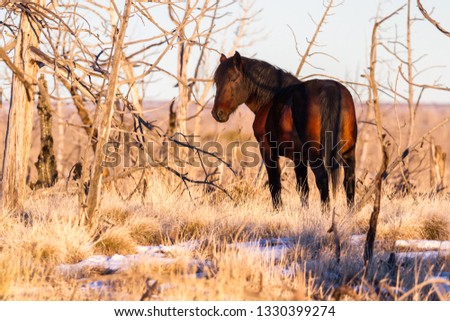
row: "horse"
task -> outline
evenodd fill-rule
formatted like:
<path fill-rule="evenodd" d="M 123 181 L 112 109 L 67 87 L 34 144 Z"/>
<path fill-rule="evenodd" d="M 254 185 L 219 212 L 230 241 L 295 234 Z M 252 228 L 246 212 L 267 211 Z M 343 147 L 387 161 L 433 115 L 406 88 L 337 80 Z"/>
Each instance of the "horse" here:
<path fill-rule="evenodd" d="M 351 94 L 347 88 L 339 82 L 329 79 L 316 79 L 301 81 L 293 75 L 264 61 L 243 57 L 236 51 L 234 56 L 228 58 L 222 53 L 220 57 L 220 62 L 214 74 L 214 82 L 216 89 L 212 115 L 217 122 L 227 122 L 230 116 L 240 105 L 245 104 L 255 115 L 253 126 L 254 135 L 259 144 L 262 160 L 266 168 L 273 207 L 278 210 L 282 205 L 279 157 L 283 156 L 293 160 L 295 167 L 296 187 L 303 205 L 308 206 L 309 187 L 307 165 L 312 169 L 319 192 L 322 206 L 328 207 L 330 202 L 329 181 L 331 180 L 332 190 L 335 195 L 339 179 L 339 166 L 344 167 L 344 185 L 348 207 L 353 206 L 355 194 L 355 149 L 357 138 L 357 127 L 354 102 Z"/>

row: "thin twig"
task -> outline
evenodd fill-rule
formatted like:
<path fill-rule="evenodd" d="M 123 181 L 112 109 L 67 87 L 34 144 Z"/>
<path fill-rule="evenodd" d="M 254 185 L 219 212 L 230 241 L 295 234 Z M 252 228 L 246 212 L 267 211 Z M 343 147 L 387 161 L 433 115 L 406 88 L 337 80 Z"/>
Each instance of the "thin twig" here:
<path fill-rule="evenodd" d="M 448 37 L 450 37 L 450 32 L 444 29 L 440 24 L 440 23 L 433 19 L 428 13 L 426 9 L 425 9 L 420 1 L 421 0 L 417 0 L 417 5 L 423 16 L 432 24 L 441 32 Z"/>

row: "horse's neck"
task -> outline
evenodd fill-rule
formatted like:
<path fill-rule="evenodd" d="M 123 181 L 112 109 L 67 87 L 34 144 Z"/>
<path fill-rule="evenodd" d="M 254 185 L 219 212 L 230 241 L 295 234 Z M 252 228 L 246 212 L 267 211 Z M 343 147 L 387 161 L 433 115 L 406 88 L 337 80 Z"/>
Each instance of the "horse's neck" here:
<path fill-rule="evenodd" d="M 282 80 L 280 84 L 273 83 L 273 81 L 250 86 L 251 91 L 247 100 L 245 103 L 253 113 L 257 114 L 260 110 L 270 104 L 273 104 L 275 97 L 279 91 L 283 88 L 287 87 L 300 82 L 295 76 L 291 75 L 269 65 L 269 72 L 274 73 L 267 78 L 269 79 L 275 79 L 279 78 L 279 74 L 282 73 Z M 254 75 L 249 75 L 250 81 L 256 78 Z M 252 68 L 250 64 L 250 71 Z"/>
<path fill-rule="evenodd" d="M 259 113 L 258 112 L 262 107 L 263 103 L 260 101 L 251 97 L 245 102 L 245 103 L 251 111 L 255 114 Z"/>

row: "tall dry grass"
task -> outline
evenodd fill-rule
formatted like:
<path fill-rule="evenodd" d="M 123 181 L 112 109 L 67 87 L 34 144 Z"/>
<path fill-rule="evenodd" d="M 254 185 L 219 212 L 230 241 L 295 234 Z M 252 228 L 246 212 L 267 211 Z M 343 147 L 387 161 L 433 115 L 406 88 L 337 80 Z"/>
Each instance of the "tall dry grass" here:
<path fill-rule="evenodd" d="M 237 204 L 225 197 L 220 197 L 193 190 L 194 202 L 186 192 L 174 191 L 156 178 L 148 187 L 147 196 L 144 200 L 138 195 L 125 202 L 113 190 L 103 193 L 101 220 L 93 233 L 78 225 L 76 196 L 66 192 L 62 183 L 50 189 L 31 193 L 25 206 L 27 217 L 16 217 L 8 213 L 1 213 L 0 236 L 0 297 L 5 300 L 54 300 L 115 299 L 138 300 L 145 290 L 145 279 L 150 278 L 157 280 L 160 285 L 159 300 L 233 300 L 332 299 L 334 289 L 342 285 L 351 286 L 360 299 L 393 299 L 401 297 L 394 289 L 411 289 L 436 271 L 448 271 L 450 261 L 443 260 L 438 266 L 419 266 L 412 264 L 400 266 L 394 277 L 382 257 L 372 270 L 363 272 L 362 248 L 353 246 L 349 242 L 351 235 L 365 233 L 371 209 L 368 205 L 359 214 L 348 215 L 343 193 L 339 195 L 336 203 L 337 223 L 342 242 L 341 264 L 336 265 L 333 236 L 327 232 L 331 222 L 330 214 L 321 212 L 317 191 L 313 188 L 309 208 L 301 208 L 298 196 L 291 187 L 283 191 L 285 205 L 280 212 L 273 211 L 266 186 L 255 187 L 250 180 L 242 180 L 230 185 L 231 193 L 244 193 L 245 197 Z M 412 196 L 388 198 L 389 193 L 387 189 L 383 196 L 378 232 L 380 243 L 377 251 L 390 251 L 395 240 L 424 238 L 448 240 L 450 220 L 446 214 L 450 211 L 449 196 Z M 93 269 L 84 271 L 76 278 L 62 274 L 57 266 L 64 263 L 76 263 L 93 255 L 136 254 L 136 245 L 169 245 L 195 240 L 200 244 L 196 250 L 173 254 L 174 262 L 145 261 L 119 273 L 108 275 L 107 271 Z M 279 237 L 292 237 L 295 245 L 279 258 L 268 258 L 256 251 L 229 246 L 240 242 Z M 197 268 L 191 265 L 193 259 L 211 264 L 202 271 L 205 277 L 196 277 Z M 408 299 L 429 299 L 434 297 L 430 288 L 411 295 Z M 379 290 L 383 283 L 395 296 Z M 92 281 L 103 281 L 101 288 L 92 287 Z M 122 180 L 123 187 L 131 182 Z"/>

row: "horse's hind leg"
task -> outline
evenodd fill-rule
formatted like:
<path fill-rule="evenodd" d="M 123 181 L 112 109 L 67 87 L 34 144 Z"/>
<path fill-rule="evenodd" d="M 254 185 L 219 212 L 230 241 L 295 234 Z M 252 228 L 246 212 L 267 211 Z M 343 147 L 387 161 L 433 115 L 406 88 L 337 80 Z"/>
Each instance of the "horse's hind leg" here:
<path fill-rule="evenodd" d="M 307 207 L 308 205 L 309 187 L 307 173 L 308 175 L 306 163 L 305 165 L 302 160 L 298 162 L 295 167 L 296 181 L 297 181 L 296 188 L 298 193 L 299 193 L 301 201 L 303 206 Z"/>
<path fill-rule="evenodd" d="M 316 184 L 319 190 L 321 198 L 321 202 L 323 207 L 328 208 L 329 206 L 329 191 L 328 178 L 328 174 L 325 167 L 323 163 L 322 163 L 316 167 L 312 166 L 312 169 L 315 175 Z"/>
<path fill-rule="evenodd" d="M 347 205 L 350 207 L 354 205 L 355 189 L 356 182 L 355 173 L 355 147 L 342 156 L 344 161 L 343 163 L 345 176 L 344 179 L 344 186 L 346 191 L 347 199 Z"/>

